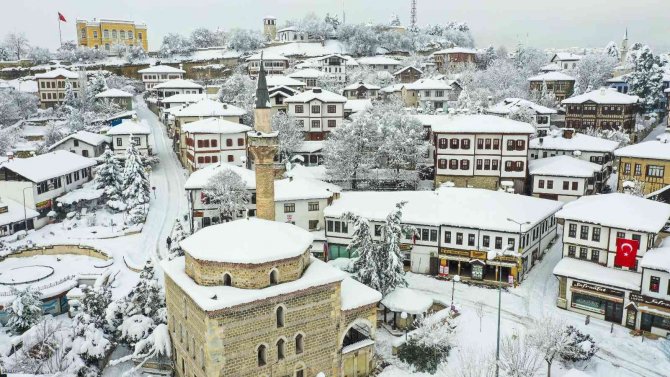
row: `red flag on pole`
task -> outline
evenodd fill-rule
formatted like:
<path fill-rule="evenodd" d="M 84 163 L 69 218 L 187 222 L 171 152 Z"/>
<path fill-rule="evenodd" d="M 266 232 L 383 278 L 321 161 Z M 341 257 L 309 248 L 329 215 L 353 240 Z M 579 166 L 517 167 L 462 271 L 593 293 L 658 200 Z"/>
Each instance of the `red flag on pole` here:
<path fill-rule="evenodd" d="M 60 21 L 65 22 L 67 22 L 66 19 L 62 13 L 58 12 L 58 16 Z"/>
<path fill-rule="evenodd" d="M 614 262 L 615 266 L 621 266 L 630 268 L 634 268 L 636 263 L 636 258 L 637 252 L 639 248 L 639 241 L 630 239 L 618 238 L 617 237 L 616 242 L 617 249 Z"/>

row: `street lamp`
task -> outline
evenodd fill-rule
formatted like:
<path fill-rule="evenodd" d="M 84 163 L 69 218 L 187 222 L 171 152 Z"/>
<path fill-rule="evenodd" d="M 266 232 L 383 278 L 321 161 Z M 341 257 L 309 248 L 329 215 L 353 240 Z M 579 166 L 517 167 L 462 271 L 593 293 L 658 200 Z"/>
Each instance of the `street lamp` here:
<path fill-rule="evenodd" d="M 510 218 L 507 218 L 507 221 L 517 224 L 519 227 L 519 241 L 517 250 L 519 250 L 519 254 L 521 252 L 522 232 L 522 226 L 524 225 L 528 225 L 532 224 L 528 221 L 522 222 L 520 222 Z"/>
<path fill-rule="evenodd" d="M 454 308 L 454 298 L 455 284 L 456 282 L 460 282 L 460 277 L 459 275 L 455 275 L 452 279 L 453 284 L 452 285 L 452 289 L 451 306 L 451 310 L 455 309 Z"/>
<path fill-rule="evenodd" d="M 31 189 L 33 188 L 31 184 L 30 186 L 26 187 L 25 186 L 22 190 L 23 199 L 24 219 L 24 229 L 26 232 L 28 231 L 27 222 L 26 200 L 25 195 L 25 190 L 27 189 Z"/>

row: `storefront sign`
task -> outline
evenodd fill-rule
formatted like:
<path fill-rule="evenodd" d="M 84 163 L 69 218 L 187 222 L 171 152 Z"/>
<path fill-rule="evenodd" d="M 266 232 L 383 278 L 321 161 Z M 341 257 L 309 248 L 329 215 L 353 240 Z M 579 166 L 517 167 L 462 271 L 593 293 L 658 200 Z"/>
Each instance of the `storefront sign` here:
<path fill-rule="evenodd" d="M 469 257 L 470 255 L 469 251 L 463 250 L 457 250 L 453 249 L 441 248 L 440 250 L 440 254 Z"/>
<path fill-rule="evenodd" d="M 51 200 L 48 200 L 40 202 L 35 205 L 37 209 L 41 209 L 50 208 L 51 206 Z"/>
<path fill-rule="evenodd" d="M 641 303 L 653 305 L 664 308 L 670 309 L 670 301 L 668 301 L 647 296 L 634 293 L 630 293 L 629 297 L 631 301 L 639 302 Z"/>
<path fill-rule="evenodd" d="M 472 251 L 472 258 L 477 259 L 486 260 L 487 258 L 487 254 L 486 252 L 478 251 Z"/>
<path fill-rule="evenodd" d="M 411 251 L 413 246 L 412 244 L 402 243 L 400 244 L 399 245 L 399 249 L 402 251 Z"/>
<path fill-rule="evenodd" d="M 203 217 L 204 215 L 203 211 L 195 211 L 193 215 L 193 217 L 200 218 L 198 217 Z"/>
<path fill-rule="evenodd" d="M 478 264 L 472 264 L 472 278 L 476 280 L 482 280 L 483 278 L 483 266 Z"/>
<path fill-rule="evenodd" d="M 598 293 L 614 296 L 620 297 L 624 297 L 624 292 L 615 290 L 587 283 L 577 281 L 573 281 L 572 285 L 573 287 Z"/>

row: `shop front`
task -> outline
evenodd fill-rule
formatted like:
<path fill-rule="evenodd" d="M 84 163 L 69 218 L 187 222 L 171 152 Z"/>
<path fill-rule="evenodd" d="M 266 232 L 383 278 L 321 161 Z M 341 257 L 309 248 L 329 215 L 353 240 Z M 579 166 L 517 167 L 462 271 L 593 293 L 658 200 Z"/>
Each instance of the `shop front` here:
<path fill-rule="evenodd" d="M 577 281 L 572 281 L 570 302 L 570 308 L 603 319 L 607 321 L 621 324 L 623 319 L 624 303 L 625 292 L 593 284 Z"/>
<path fill-rule="evenodd" d="M 462 278 L 470 279 L 473 281 L 484 281 L 495 282 L 500 281 L 512 285 L 517 277 L 519 268 L 515 257 L 499 257 L 492 261 L 487 260 L 487 253 L 482 251 L 472 251 L 442 248 L 439 257 L 440 261 L 439 270 L 439 275 L 444 277 L 458 275 Z"/>
<path fill-rule="evenodd" d="M 655 298 L 635 293 L 631 293 L 629 297 L 632 302 L 636 304 L 635 313 L 639 320 L 639 325 L 635 328 L 661 336 L 666 337 L 670 335 L 670 301 Z M 630 308 L 627 315 L 634 311 Z"/>

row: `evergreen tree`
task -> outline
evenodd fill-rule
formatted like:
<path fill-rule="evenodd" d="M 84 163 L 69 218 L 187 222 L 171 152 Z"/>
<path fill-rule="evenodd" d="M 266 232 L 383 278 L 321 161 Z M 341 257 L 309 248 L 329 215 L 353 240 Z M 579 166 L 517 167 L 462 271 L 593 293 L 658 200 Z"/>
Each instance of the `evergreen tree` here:
<path fill-rule="evenodd" d="M 382 287 L 380 273 L 383 265 L 382 256 L 378 249 L 378 245 L 373 242 L 371 235 L 370 225 L 368 220 L 360 216 L 355 215 L 351 213 L 347 213 L 342 216 L 344 220 L 352 223 L 354 231 L 351 242 L 347 248 L 350 253 L 356 253 L 357 257 L 354 263 L 354 270 L 358 281 L 374 289 L 381 291 Z"/>
<path fill-rule="evenodd" d="M 132 214 L 137 215 L 139 210 L 144 210 L 144 205 L 149 202 L 150 189 L 149 180 L 147 176 L 145 164 L 141 156 L 133 142 L 126 151 L 126 157 L 122 181 L 123 190 L 122 194 L 128 208 L 137 210 Z"/>
<path fill-rule="evenodd" d="M 145 263 L 145 265 L 140 273 L 140 279 L 138 283 L 129 294 L 127 298 L 128 303 L 125 314 L 127 318 L 136 315 L 143 315 L 152 319 L 154 323 L 165 323 L 165 299 L 161 284 L 157 280 L 153 264 L 150 260 Z"/>
<path fill-rule="evenodd" d="M 98 328 L 103 328 L 105 321 L 105 315 L 106 309 L 112 301 L 111 290 L 106 286 L 102 285 L 96 288 L 87 286 L 83 290 L 84 296 L 81 302 L 82 306 L 81 307 L 82 311 L 88 316 L 87 322 L 92 324 Z"/>
<path fill-rule="evenodd" d="M 610 41 L 606 47 L 605 50 L 605 55 L 609 56 L 617 60 L 617 62 L 620 58 L 620 52 L 618 47 L 614 41 Z"/>
<path fill-rule="evenodd" d="M 15 298 L 10 306 L 6 309 L 8 316 L 7 326 L 17 333 L 21 333 L 29 329 L 41 319 L 42 315 L 42 308 L 41 293 L 33 289 L 31 285 L 22 290 L 11 287 L 11 293 Z"/>
<path fill-rule="evenodd" d="M 187 237 L 188 235 L 179 219 L 177 219 L 173 228 L 171 232 L 170 239 L 171 237 L 171 243 L 169 253 L 169 259 L 172 259 L 184 255 L 184 252 L 180 246 L 179 243 Z"/>
<path fill-rule="evenodd" d="M 637 52 L 634 64 L 634 71 L 629 75 L 628 83 L 630 87 L 629 94 L 638 96 L 645 111 L 649 112 L 657 109 L 661 106 L 663 99 L 662 82 L 663 74 L 663 70 L 660 66 L 660 61 L 652 52 L 648 46 L 644 46 Z"/>
<path fill-rule="evenodd" d="M 400 248 L 400 241 L 403 233 L 409 233 L 413 234 L 415 230 L 409 227 L 404 227 L 401 223 L 403 207 L 407 202 L 398 202 L 395 208 L 387 217 L 385 223 L 382 227 L 382 233 L 383 241 L 380 248 L 380 252 L 383 264 L 380 275 L 381 287 L 380 292 L 384 295 L 388 294 L 396 288 L 406 286 L 404 266 L 404 255 Z"/>
<path fill-rule="evenodd" d="M 93 78 L 87 87 L 87 92 L 88 100 L 92 103 L 96 100 L 95 96 L 98 94 L 103 92 L 108 89 L 106 81 L 104 77 L 101 73 L 96 73 Z"/>
<path fill-rule="evenodd" d="M 105 151 L 99 158 L 101 162 L 96 169 L 95 184 L 96 188 L 105 190 L 105 194 L 108 199 L 114 200 L 119 199 L 122 189 L 123 181 L 122 183 L 123 170 L 120 162 L 114 153 L 107 147 Z"/>
<path fill-rule="evenodd" d="M 62 106 L 68 108 L 77 108 L 81 107 L 81 102 L 75 93 L 70 82 L 68 80 L 65 85 L 65 94 Z"/>

